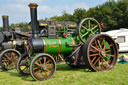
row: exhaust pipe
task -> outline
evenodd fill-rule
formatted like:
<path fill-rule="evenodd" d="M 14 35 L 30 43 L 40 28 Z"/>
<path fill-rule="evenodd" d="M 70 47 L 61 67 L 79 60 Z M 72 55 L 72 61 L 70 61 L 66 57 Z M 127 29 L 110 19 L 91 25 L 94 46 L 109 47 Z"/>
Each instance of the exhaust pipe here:
<path fill-rule="evenodd" d="M 9 25 L 8 16 L 2 16 L 3 22 L 3 27 L 4 31 L 7 31 L 8 33 L 9 29 Z"/>
<path fill-rule="evenodd" d="M 38 32 L 37 28 L 38 30 L 39 27 L 37 19 L 37 8 L 39 6 L 35 3 L 31 3 L 28 5 L 30 9 L 31 22 L 32 30 L 32 38 L 38 37 L 37 36 Z"/>

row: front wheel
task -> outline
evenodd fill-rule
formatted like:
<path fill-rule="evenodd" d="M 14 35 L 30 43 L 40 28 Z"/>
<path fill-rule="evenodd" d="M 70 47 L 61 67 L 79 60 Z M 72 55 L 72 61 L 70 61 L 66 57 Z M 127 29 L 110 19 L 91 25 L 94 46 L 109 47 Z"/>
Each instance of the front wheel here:
<path fill-rule="evenodd" d="M 29 60 L 28 55 L 29 54 L 25 53 L 21 55 L 23 56 L 19 58 L 16 65 L 17 72 L 22 75 L 26 75 L 25 76 L 30 74 L 29 69 Z"/>
<path fill-rule="evenodd" d="M 50 79 L 54 74 L 56 70 L 56 65 L 55 61 L 52 56 L 48 55 L 50 54 L 41 53 L 43 54 L 39 54 L 32 59 L 30 66 L 30 73 L 32 77 L 36 80 L 42 81 L 45 80 Z"/>
<path fill-rule="evenodd" d="M 0 55 L 0 64 L 3 70 L 11 70 L 16 68 L 16 63 L 18 58 L 21 57 L 20 51 L 19 53 L 17 50 L 11 49 L 7 49 L 3 51 L 2 52 Z"/>

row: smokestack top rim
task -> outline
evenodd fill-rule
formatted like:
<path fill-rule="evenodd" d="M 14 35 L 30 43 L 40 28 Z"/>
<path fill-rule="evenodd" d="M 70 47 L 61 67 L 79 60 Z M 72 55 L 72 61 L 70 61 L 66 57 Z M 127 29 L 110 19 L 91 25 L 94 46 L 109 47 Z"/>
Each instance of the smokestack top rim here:
<path fill-rule="evenodd" d="M 35 3 L 30 3 L 28 6 L 31 8 L 37 8 L 39 6 Z"/>
<path fill-rule="evenodd" d="M 3 14 L 2 18 L 8 18 L 10 16 L 4 15 Z"/>

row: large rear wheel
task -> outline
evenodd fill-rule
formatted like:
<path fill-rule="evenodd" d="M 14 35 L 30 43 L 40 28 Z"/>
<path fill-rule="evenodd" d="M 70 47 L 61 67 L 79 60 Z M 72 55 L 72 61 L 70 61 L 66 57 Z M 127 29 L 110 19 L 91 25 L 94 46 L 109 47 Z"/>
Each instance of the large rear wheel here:
<path fill-rule="evenodd" d="M 83 55 L 85 63 L 87 68 L 91 69 L 93 71 L 99 71 L 112 69 L 115 65 L 117 61 L 118 52 L 116 44 L 113 39 L 109 36 L 104 34 L 96 34 L 98 35 L 94 35 L 88 39 L 84 45 L 83 50 Z"/>

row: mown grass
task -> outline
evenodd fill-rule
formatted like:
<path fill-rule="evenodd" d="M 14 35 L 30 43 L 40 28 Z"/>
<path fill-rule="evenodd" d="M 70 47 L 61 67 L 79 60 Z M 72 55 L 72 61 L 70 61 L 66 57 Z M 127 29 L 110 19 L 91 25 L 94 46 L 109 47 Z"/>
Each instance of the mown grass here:
<path fill-rule="evenodd" d="M 95 72 L 90 72 L 89 70 L 85 69 L 74 69 L 70 67 L 64 63 L 60 63 L 62 64 L 57 64 L 57 70 L 53 77 L 51 79 L 44 81 L 34 81 L 31 76 L 22 76 L 18 74 L 16 70 L 13 70 L 5 72 L 0 72 L 0 85 L 127 85 L 128 83 L 128 64 L 116 64 L 115 68 L 111 70 L 107 71 Z"/>

